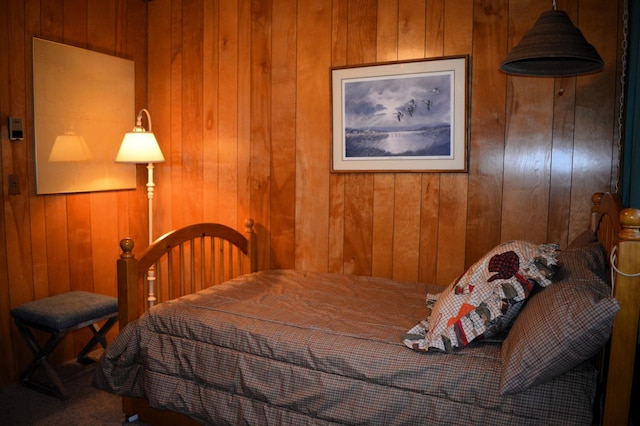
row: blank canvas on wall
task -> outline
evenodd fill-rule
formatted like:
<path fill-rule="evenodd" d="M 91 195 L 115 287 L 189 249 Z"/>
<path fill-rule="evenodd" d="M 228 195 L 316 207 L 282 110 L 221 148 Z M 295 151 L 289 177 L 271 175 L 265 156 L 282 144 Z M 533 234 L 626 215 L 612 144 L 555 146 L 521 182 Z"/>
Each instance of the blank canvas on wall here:
<path fill-rule="evenodd" d="M 136 188 L 136 165 L 114 163 L 123 135 L 132 129 L 135 121 L 134 61 L 46 40 L 33 38 L 34 111 L 36 175 L 36 189 L 38 194 L 87 192 Z"/>

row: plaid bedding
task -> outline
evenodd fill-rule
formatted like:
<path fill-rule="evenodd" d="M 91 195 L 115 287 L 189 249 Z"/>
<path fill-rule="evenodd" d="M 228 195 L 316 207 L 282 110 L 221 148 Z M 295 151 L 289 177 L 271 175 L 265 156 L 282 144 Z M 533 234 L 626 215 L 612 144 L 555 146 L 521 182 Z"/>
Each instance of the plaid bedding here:
<path fill-rule="evenodd" d="M 595 369 L 585 363 L 550 381 L 516 394 L 499 396 L 501 359 L 499 343 L 474 343 L 454 353 L 419 353 L 404 346 L 400 336 L 424 314 L 424 284 L 406 283 L 377 278 L 280 270 L 258 272 L 155 307 L 146 315 L 125 327 L 105 352 L 96 371 L 95 384 L 100 388 L 121 395 L 146 397 L 152 406 L 184 413 L 204 424 L 254 425 L 353 424 L 387 425 L 402 424 L 475 424 L 479 425 L 550 424 L 590 424 L 596 377 Z M 426 292 L 436 292 L 440 287 L 427 287 Z"/>

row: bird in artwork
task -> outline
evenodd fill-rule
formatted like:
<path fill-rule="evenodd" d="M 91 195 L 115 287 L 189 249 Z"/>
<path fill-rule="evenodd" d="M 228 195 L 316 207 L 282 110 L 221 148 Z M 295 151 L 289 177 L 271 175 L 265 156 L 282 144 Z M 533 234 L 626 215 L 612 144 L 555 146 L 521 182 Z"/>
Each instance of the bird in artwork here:
<path fill-rule="evenodd" d="M 406 109 L 409 114 L 410 117 L 412 117 L 417 105 L 414 99 L 411 99 L 407 104 Z"/>
<path fill-rule="evenodd" d="M 404 113 L 402 111 L 398 111 L 393 114 L 397 117 L 397 118 L 399 122 L 401 121 L 403 116 L 404 116 Z"/>
<path fill-rule="evenodd" d="M 422 100 L 422 101 L 426 106 L 428 111 L 432 110 L 431 109 L 432 102 L 431 99 L 425 99 L 427 100 Z"/>

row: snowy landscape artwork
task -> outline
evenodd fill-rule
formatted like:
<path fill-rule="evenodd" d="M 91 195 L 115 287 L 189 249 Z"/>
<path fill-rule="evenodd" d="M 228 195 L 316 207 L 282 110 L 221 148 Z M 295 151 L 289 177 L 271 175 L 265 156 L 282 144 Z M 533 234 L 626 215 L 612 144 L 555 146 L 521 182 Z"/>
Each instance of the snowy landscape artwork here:
<path fill-rule="evenodd" d="M 464 170 L 466 166 L 464 159 L 465 136 L 466 66 L 460 69 L 442 61 L 424 61 L 334 70 L 333 80 L 334 154 L 334 170 L 413 170 L 417 171 L 442 170 Z M 461 132 L 462 146 L 456 138 L 456 132 Z M 339 95 L 339 105 L 335 100 Z M 340 115 L 336 114 L 338 108 Z"/>

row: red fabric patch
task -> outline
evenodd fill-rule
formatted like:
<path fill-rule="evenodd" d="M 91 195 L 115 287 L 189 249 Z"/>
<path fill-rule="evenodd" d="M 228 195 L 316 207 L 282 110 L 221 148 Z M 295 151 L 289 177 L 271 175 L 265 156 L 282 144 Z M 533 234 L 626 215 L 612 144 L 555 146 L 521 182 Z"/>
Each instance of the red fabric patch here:
<path fill-rule="evenodd" d="M 488 267 L 489 272 L 498 272 L 487 280 L 490 282 L 499 279 L 508 279 L 516 275 L 519 269 L 519 256 L 513 251 L 508 251 L 492 257 L 489 262 Z"/>

